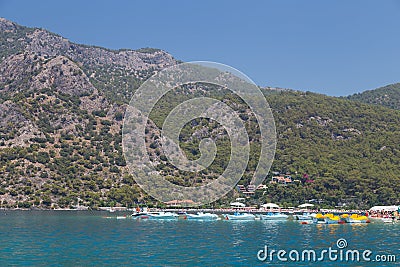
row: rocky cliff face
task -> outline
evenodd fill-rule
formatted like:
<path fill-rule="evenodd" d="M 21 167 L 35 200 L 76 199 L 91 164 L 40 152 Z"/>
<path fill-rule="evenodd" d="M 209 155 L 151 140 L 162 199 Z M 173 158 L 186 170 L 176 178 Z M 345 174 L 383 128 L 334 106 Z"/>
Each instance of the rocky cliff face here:
<path fill-rule="evenodd" d="M 16 31 L 18 27 L 17 24 L 16 24 L 11 21 L 7 20 L 4 18 L 0 18 L 0 30 L 5 33 L 8 32 L 14 32 Z"/>
<path fill-rule="evenodd" d="M 0 198 L 4 206 L 51 206 L 66 207 L 82 205 L 110 205 L 126 182 L 120 180 L 127 175 L 120 145 L 122 121 L 126 102 L 143 80 L 154 72 L 177 63 L 173 57 L 164 51 L 156 49 L 127 50 L 115 51 L 102 48 L 75 44 L 62 37 L 42 29 L 35 29 L 23 27 L 0 17 Z M 86 185 L 87 182 L 94 183 L 89 191 Z M 28 189 L 29 193 L 25 192 L 23 188 Z"/>
<path fill-rule="evenodd" d="M 43 29 L 33 29 L 21 26 L 14 23 L 3 18 L 0 18 L 0 30 L 4 39 L 2 43 L 3 48 L 11 47 L 15 46 L 14 42 L 18 42 L 19 46 L 22 45 L 24 51 L 32 52 L 40 55 L 44 55 L 52 57 L 57 56 L 65 56 L 76 62 L 89 67 L 101 66 L 120 67 L 132 70 L 146 70 L 151 68 L 158 69 L 176 64 L 176 60 L 171 55 L 164 51 L 157 49 L 121 50 L 116 51 L 98 47 L 76 44 L 71 42 L 67 39 Z"/>
<path fill-rule="evenodd" d="M 147 53 L 130 50 L 113 51 L 98 47 L 92 47 L 74 44 L 62 37 L 40 29 L 36 29 L 31 33 L 26 36 L 30 41 L 26 47 L 26 50 L 41 54 L 52 56 L 60 55 L 61 54 L 72 59 L 73 61 L 78 62 L 87 67 L 110 66 L 123 68 L 131 70 L 146 70 L 151 68 L 160 69 L 177 63 L 171 55 L 161 50 L 155 50 L 151 53 Z"/>
<path fill-rule="evenodd" d="M 89 79 L 76 63 L 64 56 L 38 56 L 38 54 L 26 52 L 21 54 L 12 55 L 4 60 L 0 65 L 0 84 L 6 92 L 17 92 L 21 90 L 38 90 L 46 88 L 51 88 L 63 93 L 77 96 L 91 94 L 95 87 L 90 83 Z"/>
<path fill-rule="evenodd" d="M 109 98 L 123 102 L 128 102 L 134 91 L 140 84 L 144 80 L 154 73 L 154 72 L 178 63 L 169 53 L 158 49 L 120 50 L 116 51 L 98 47 L 76 44 L 71 42 L 67 39 L 43 29 L 36 29 L 24 27 L 16 24 L 3 18 L 0 18 L 0 62 L 5 61 L 2 66 L 3 72 L 7 70 L 10 73 L 15 73 L 11 79 L 17 78 L 16 80 L 24 79 L 26 75 L 20 76 L 21 72 L 35 75 L 37 71 L 42 71 L 39 64 L 44 62 L 52 64 L 53 72 L 58 68 L 65 68 L 58 70 L 67 75 L 67 68 L 85 74 L 100 92 Z M 80 86 L 75 81 L 74 83 L 67 86 L 71 91 L 71 86 Z M 43 85 L 35 84 L 35 86 L 48 86 L 43 81 Z M 41 74 L 46 76 L 49 69 Z M 63 85 L 70 76 L 60 84 Z M 50 80 L 50 83 L 59 82 Z M 22 60 L 21 53 L 25 55 Z M 19 62 L 24 65 L 19 67 Z M 42 76 L 42 81 L 46 78 Z M 80 77 L 74 77 L 75 80 Z M 57 64 L 61 62 L 65 64 Z"/>

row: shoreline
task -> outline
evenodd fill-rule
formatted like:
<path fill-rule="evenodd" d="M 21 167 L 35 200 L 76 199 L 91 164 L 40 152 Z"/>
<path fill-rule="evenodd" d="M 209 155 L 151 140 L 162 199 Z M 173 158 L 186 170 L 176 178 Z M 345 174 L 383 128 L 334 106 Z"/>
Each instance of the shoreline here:
<path fill-rule="evenodd" d="M 386 214 L 376 214 L 372 213 L 368 210 L 349 210 L 327 209 L 312 210 L 308 209 L 272 209 L 268 210 L 264 209 L 234 209 L 230 208 L 210 209 L 182 208 L 167 208 L 163 209 L 159 208 L 148 208 L 146 212 L 172 212 L 180 214 L 194 214 L 198 212 L 211 213 L 219 215 L 228 214 L 232 214 L 236 212 L 245 213 L 250 213 L 255 215 L 259 215 L 271 212 L 285 214 L 292 217 L 295 217 L 304 213 L 316 213 L 327 214 L 331 213 L 339 216 L 345 214 L 354 214 L 365 215 L 372 220 L 378 220 L 391 218 L 395 218 L 395 220 L 400 220 L 400 217 Z M 49 212 L 87 212 L 113 214 L 117 217 L 122 216 L 128 216 L 138 211 L 134 208 L 129 208 L 129 209 L 120 207 L 116 210 L 110 211 L 109 207 L 102 207 L 102 209 L 91 209 L 87 208 L 73 209 L 68 208 L 64 209 L 41 209 L 37 208 L 33 209 L 19 208 L 14 208 L 10 209 L 6 208 L 0 208 L 0 213 L 13 212 L 36 212 L 42 212 L 40 211 Z"/>
<path fill-rule="evenodd" d="M 350 210 L 328 209 L 283 209 L 285 208 L 277 209 L 266 209 L 244 208 L 222 208 L 216 209 L 186 208 L 180 208 L 148 208 L 147 210 L 156 212 L 160 211 L 173 212 L 206 212 L 215 213 L 238 212 L 257 213 L 278 212 L 286 214 L 296 214 L 308 212 L 309 213 L 332 213 L 336 214 L 355 213 L 363 213 L 370 212 L 367 210 Z M 0 208 L 0 211 L 84 211 L 107 212 L 111 213 L 128 212 L 133 212 L 137 211 L 136 208 L 110 207 L 104 207 L 93 209 L 84 207 L 76 209 L 68 208 L 55 208 L 57 209 L 47 208 Z"/>

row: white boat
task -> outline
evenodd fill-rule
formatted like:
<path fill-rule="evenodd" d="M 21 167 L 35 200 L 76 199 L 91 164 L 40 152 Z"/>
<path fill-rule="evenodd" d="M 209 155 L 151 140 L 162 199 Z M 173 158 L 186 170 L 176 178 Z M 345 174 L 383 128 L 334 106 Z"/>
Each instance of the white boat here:
<path fill-rule="evenodd" d="M 186 219 L 191 220 L 215 220 L 219 219 L 218 215 L 210 213 L 197 212 L 199 213 L 195 214 L 186 214 Z"/>
<path fill-rule="evenodd" d="M 253 214 L 247 213 L 236 213 L 232 214 L 225 214 L 224 216 L 226 220 L 255 220 L 255 216 Z"/>
<path fill-rule="evenodd" d="M 170 220 L 177 220 L 179 217 L 179 215 L 175 213 L 171 212 L 154 212 L 150 213 L 147 213 L 148 219 L 153 219 Z"/>
<path fill-rule="evenodd" d="M 313 218 L 314 218 L 316 214 L 314 213 L 315 214 L 311 214 L 307 212 L 305 213 L 304 213 L 300 215 L 295 215 L 295 218 L 298 220 L 313 220 Z"/>
<path fill-rule="evenodd" d="M 279 213 L 274 213 L 270 212 L 266 214 L 261 214 L 260 216 L 261 220 L 287 220 L 289 216 L 285 214 Z"/>

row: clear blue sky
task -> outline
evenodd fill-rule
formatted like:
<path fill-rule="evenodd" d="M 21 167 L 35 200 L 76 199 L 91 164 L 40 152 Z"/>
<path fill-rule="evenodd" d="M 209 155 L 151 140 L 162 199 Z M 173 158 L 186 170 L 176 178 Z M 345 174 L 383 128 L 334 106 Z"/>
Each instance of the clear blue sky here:
<path fill-rule="evenodd" d="M 113 49 L 151 47 L 160 48 L 169 52 L 182 61 L 205 60 L 214 61 L 230 65 L 242 71 L 258 84 L 318 92 L 330 95 L 346 95 L 400 81 L 400 1 L 370 1 L 366 0 L 352 1 L 343 0 L 327 1 L 316 0 L 238 1 L 227 0 L 179 1 L 76 1 L 6 1 L 0 0 L 0 16 L 27 26 L 44 28 L 68 38 L 74 42 L 101 46 Z"/>

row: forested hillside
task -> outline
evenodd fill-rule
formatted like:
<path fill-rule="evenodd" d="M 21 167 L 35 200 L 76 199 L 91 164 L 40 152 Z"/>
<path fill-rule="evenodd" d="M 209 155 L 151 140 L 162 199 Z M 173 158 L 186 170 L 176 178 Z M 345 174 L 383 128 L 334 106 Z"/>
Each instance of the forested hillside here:
<path fill-rule="evenodd" d="M 87 206 L 92 208 L 118 205 L 132 207 L 138 204 L 159 205 L 139 188 L 127 170 L 121 147 L 123 118 L 127 103 L 140 84 L 152 74 L 164 68 L 179 63 L 170 54 L 158 49 L 123 50 L 115 51 L 97 47 L 75 44 L 64 38 L 44 30 L 23 27 L 4 19 L 0 19 L 0 198 L 2 207 L 18 207 L 61 208 Z M 399 174 L 400 156 L 400 111 L 384 107 L 311 93 L 281 90 L 263 89 L 273 112 L 277 129 L 277 149 L 272 171 L 290 174 L 296 182 L 286 185 L 270 184 L 271 173 L 266 180 L 267 189 L 257 190 L 255 196 L 248 199 L 249 205 L 270 201 L 290 206 L 314 199 L 322 206 L 331 207 L 343 203 L 359 207 L 367 207 L 377 204 L 400 204 L 400 178 Z M 238 97 L 219 89 L 199 85 L 179 88 L 163 97 L 151 115 L 147 131 L 148 152 L 157 166 L 159 172 L 165 174 L 171 182 L 182 185 L 200 185 L 216 178 L 225 168 L 229 151 L 229 139 L 221 126 L 212 120 L 200 119 L 192 121 L 181 132 L 181 146 L 190 160 L 199 157 L 198 145 L 201 139 L 209 137 L 215 140 L 218 146 L 217 158 L 210 168 L 199 173 L 189 173 L 177 171 L 168 163 L 159 146 L 159 127 L 170 109 L 175 105 L 194 96 L 204 95 L 216 98 L 226 103 L 239 113 L 251 138 L 251 156 L 247 170 L 240 183 L 247 185 L 256 165 L 259 153 L 257 123 L 247 106 Z M 215 205 L 227 203 L 241 194 L 234 190 Z"/>
<path fill-rule="evenodd" d="M 400 108 L 400 83 L 388 85 L 374 90 L 368 90 L 361 93 L 351 95 L 346 98 L 352 100 L 353 100 L 365 103 L 380 105 L 399 110 Z"/>

